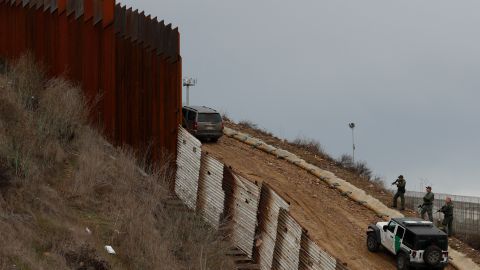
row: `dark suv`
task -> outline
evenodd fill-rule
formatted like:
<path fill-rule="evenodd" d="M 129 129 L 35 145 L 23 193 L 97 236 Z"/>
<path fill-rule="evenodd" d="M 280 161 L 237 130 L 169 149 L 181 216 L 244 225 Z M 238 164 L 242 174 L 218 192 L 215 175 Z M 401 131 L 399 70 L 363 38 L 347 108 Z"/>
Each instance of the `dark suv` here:
<path fill-rule="evenodd" d="M 223 135 L 223 123 L 221 115 L 214 109 L 203 106 L 184 106 L 182 110 L 183 116 L 182 126 L 188 130 L 192 134 L 196 137 L 200 139 L 205 139 L 209 140 L 216 141 Z"/>
<path fill-rule="evenodd" d="M 397 269 L 404 270 L 414 268 L 443 269 L 448 265 L 448 240 L 447 235 L 432 224 L 432 222 L 423 220 L 418 218 L 393 218 L 388 222 L 379 222 L 374 225 L 369 226 L 367 232 L 367 247 L 369 251 L 374 252 L 378 251 L 381 247 L 396 256 L 397 260 Z"/>

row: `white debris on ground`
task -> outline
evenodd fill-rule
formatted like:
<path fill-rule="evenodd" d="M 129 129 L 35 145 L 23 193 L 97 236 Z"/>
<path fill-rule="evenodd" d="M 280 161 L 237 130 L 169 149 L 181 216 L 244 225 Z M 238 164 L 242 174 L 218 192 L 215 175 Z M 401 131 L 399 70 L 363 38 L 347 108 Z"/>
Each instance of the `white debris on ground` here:
<path fill-rule="evenodd" d="M 116 253 L 112 246 L 108 245 L 105 245 L 105 250 L 110 254 L 114 254 L 112 255 L 116 254 Z"/>

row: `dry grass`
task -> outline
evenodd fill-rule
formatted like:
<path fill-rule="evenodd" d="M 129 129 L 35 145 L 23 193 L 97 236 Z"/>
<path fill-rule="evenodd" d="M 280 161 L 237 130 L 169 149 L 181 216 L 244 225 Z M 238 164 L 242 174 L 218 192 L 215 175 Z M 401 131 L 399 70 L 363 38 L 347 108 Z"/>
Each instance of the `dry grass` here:
<path fill-rule="evenodd" d="M 42 74 L 27 55 L 7 70 L 6 76 L 0 76 L 0 243 L 10 243 L 0 245 L 0 269 L 225 269 L 232 269 L 232 262 L 224 255 L 229 244 L 191 212 L 179 212 L 164 203 L 169 197 L 168 186 L 173 170 L 168 165 L 149 167 L 136 159 L 134 151 L 111 147 L 97 131 L 87 126 L 87 113 L 83 96 L 77 87 L 61 79 L 45 80 Z M 115 248 L 117 255 L 113 256 L 106 253 L 103 246 L 108 244 Z M 92 233 L 86 232 L 87 226 Z"/>
<path fill-rule="evenodd" d="M 223 120 L 224 121 L 231 122 L 232 120 L 227 112 L 223 111 L 222 113 L 221 111 L 221 116 Z"/>
<path fill-rule="evenodd" d="M 254 130 L 259 133 L 260 133 L 265 136 L 269 136 L 274 137 L 274 135 L 270 132 L 265 129 L 258 127 L 258 125 L 248 120 L 240 120 L 237 125 L 243 128 L 246 128 Z"/>
<path fill-rule="evenodd" d="M 338 164 L 344 168 L 360 176 L 361 177 L 371 181 L 375 179 L 373 176 L 372 170 L 370 169 L 365 161 L 360 161 L 354 162 L 352 156 L 351 156 L 347 154 L 343 154 L 338 160 Z"/>
<path fill-rule="evenodd" d="M 480 250 L 480 236 L 478 235 L 470 234 L 468 235 L 458 235 L 457 238 L 458 238 L 466 243 L 467 243 L 473 248 L 477 250 Z"/>
<path fill-rule="evenodd" d="M 299 148 L 319 156 L 325 156 L 327 155 L 319 142 L 313 139 L 308 138 L 304 137 L 299 137 L 290 142 L 293 145 Z"/>

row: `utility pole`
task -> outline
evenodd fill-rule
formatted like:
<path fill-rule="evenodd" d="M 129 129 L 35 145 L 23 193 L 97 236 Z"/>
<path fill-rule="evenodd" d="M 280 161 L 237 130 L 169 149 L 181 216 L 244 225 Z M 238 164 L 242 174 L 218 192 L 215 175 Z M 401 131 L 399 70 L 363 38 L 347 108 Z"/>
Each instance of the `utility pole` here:
<path fill-rule="evenodd" d="M 183 86 L 187 87 L 186 88 L 186 104 L 187 106 L 190 105 L 189 102 L 189 90 L 191 86 L 195 86 L 197 82 L 197 79 L 189 78 L 184 78 L 183 81 Z"/>
<path fill-rule="evenodd" d="M 352 162 L 354 166 L 355 163 L 355 150 L 354 133 L 355 123 L 351 122 L 353 123 L 349 123 L 349 127 L 351 128 L 352 132 Z"/>

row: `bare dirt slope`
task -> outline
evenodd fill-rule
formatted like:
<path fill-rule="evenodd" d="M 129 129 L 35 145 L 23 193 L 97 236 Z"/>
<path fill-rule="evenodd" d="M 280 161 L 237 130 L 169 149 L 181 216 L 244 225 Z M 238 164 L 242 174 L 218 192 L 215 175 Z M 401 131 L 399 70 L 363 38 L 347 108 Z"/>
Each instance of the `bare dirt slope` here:
<path fill-rule="evenodd" d="M 352 269 L 362 270 L 367 269 L 395 269 L 395 261 L 392 256 L 385 253 L 369 253 L 365 245 L 366 239 L 365 231 L 369 223 L 375 222 L 380 219 L 373 212 L 345 197 L 315 177 L 293 165 L 233 139 L 224 136 L 215 144 L 204 143 L 204 150 L 216 157 L 237 171 L 247 176 L 252 180 L 267 182 L 291 203 L 291 213 L 309 232 L 319 245 L 345 263 Z"/>

